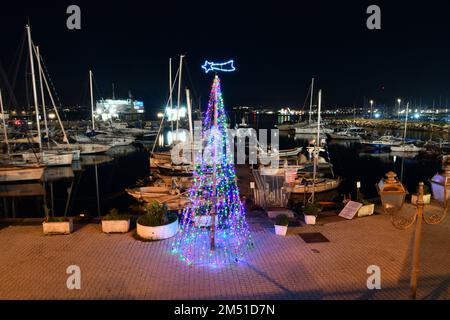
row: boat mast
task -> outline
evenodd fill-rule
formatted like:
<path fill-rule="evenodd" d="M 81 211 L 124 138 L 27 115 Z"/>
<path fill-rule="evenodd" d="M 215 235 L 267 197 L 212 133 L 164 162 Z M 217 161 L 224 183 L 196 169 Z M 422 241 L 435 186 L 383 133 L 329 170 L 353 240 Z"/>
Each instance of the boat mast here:
<path fill-rule="evenodd" d="M 42 69 L 40 71 L 42 75 L 42 78 L 46 87 L 48 93 L 54 110 L 60 126 L 63 134 L 63 141 L 70 145 L 68 138 L 61 120 L 58 110 L 57 110 L 55 102 L 49 86 L 45 75 Z"/>
<path fill-rule="evenodd" d="M 182 61 L 184 57 L 184 55 L 180 55 L 179 71 L 178 87 L 177 106 L 177 111 L 176 128 L 175 141 L 177 141 L 178 132 L 179 124 L 179 113 L 180 107 L 181 93 L 181 89 L 182 71 Z"/>
<path fill-rule="evenodd" d="M 42 145 L 41 136 L 39 114 L 38 102 L 36 84 L 34 65 L 34 61 L 33 57 L 32 46 L 31 33 L 30 28 L 27 24 L 26 27 L 27 35 L 28 39 L 28 43 L 30 60 L 30 65 L 32 76 L 32 85 L 34 102 L 35 106 L 36 122 L 38 135 L 39 149 L 40 150 L 42 150 Z"/>
<path fill-rule="evenodd" d="M 315 188 L 317 172 L 317 166 L 318 156 L 320 148 L 320 126 L 321 116 L 320 118 L 321 110 L 321 98 L 322 92 L 323 91 L 319 90 L 318 95 L 318 113 L 317 128 L 317 132 L 316 143 L 314 148 L 313 169 L 313 186 L 311 200 L 312 198 L 312 203 L 314 203 L 315 197 Z"/>
<path fill-rule="evenodd" d="M 0 104 L 2 117 L 4 136 L 5 142 L 7 147 L 7 151 L 8 157 L 10 157 L 10 153 L 9 144 L 8 140 L 7 133 L 6 123 L 4 110 L 3 103 L 2 94 L 0 89 Z"/>
<path fill-rule="evenodd" d="M 94 112 L 93 92 L 92 79 L 92 72 L 93 71 L 89 70 L 89 74 L 90 90 L 91 109 L 92 126 L 92 130 L 95 131 L 95 127 Z"/>
<path fill-rule="evenodd" d="M 39 78 L 40 90 L 42 102 L 43 113 L 45 130 L 45 135 L 47 139 L 47 147 L 50 148 L 49 135 L 48 125 L 47 120 L 46 107 L 45 103 L 44 88 L 42 78 L 42 71 L 40 55 L 39 46 L 35 46 L 36 51 L 36 55 L 38 62 Z"/>
<path fill-rule="evenodd" d="M 307 123 L 311 123 L 312 111 L 313 102 L 313 98 L 314 78 L 312 78 L 310 92 L 310 103 L 309 118 L 309 122 Z"/>
<path fill-rule="evenodd" d="M 173 90 L 172 85 L 172 58 L 169 58 L 169 101 L 170 111 L 171 127 L 172 135 L 173 133 L 173 128 L 174 130 L 173 123 L 172 113 L 173 107 L 173 103 L 172 94 Z"/>
<path fill-rule="evenodd" d="M 193 149 L 194 142 L 193 131 L 192 112 L 191 101 L 190 96 L 190 92 L 188 88 L 186 88 L 187 109 L 189 125 L 190 138 L 191 150 L 191 162 L 193 165 L 194 161 L 194 147 Z"/>
<path fill-rule="evenodd" d="M 409 101 L 406 106 L 406 111 L 405 122 L 404 133 L 403 142 L 405 145 L 406 141 L 407 125 L 408 119 L 409 105 Z"/>

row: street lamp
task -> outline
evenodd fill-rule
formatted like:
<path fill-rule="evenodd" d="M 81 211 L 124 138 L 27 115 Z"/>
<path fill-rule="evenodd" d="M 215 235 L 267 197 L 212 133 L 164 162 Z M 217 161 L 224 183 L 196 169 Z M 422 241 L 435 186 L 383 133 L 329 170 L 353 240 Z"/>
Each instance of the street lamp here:
<path fill-rule="evenodd" d="M 450 207 L 450 157 L 445 157 L 443 160 L 443 164 L 442 168 L 444 173 L 438 174 L 434 175 L 430 182 L 431 184 L 433 196 L 434 199 L 443 204 L 444 208 Z"/>
<path fill-rule="evenodd" d="M 397 115 L 398 113 L 398 117 L 400 120 L 400 112 L 401 100 L 399 97 L 397 100 L 398 106 L 398 110 Z"/>
<path fill-rule="evenodd" d="M 372 100 L 370 100 L 371 109 L 370 113 L 371 113 L 370 117 L 373 118 L 373 105 L 374 101 Z"/>
<path fill-rule="evenodd" d="M 411 287 L 411 297 L 416 300 L 417 286 L 417 279 L 419 271 L 420 246 L 421 240 L 422 219 L 428 224 L 440 224 L 444 219 L 448 210 L 448 207 L 441 208 L 441 207 L 433 205 L 429 205 L 429 210 L 424 211 L 424 183 L 420 181 L 418 189 L 418 199 L 416 208 L 411 212 L 411 210 L 403 210 L 395 212 L 391 218 L 391 221 L 394 226 L 399 229 L 404 230 L 410 227 L 416 222 L 415 230 L 413 256 L 412 260 L 411 279 L 410 283 Z"/>
<path fill-rule="evenodd" d="M 406 189 L 400 181 L 399 181 L 395 172 L 389 171 L 391 172 L 386 173 L 386 178 L 381 180 L 376 186 L 377 191 L 380 196 L 383 208 L 386 213 L 391 213 L 397 211 L 401 209 L 404 203 L 406 194 L 408 193 Z"/>

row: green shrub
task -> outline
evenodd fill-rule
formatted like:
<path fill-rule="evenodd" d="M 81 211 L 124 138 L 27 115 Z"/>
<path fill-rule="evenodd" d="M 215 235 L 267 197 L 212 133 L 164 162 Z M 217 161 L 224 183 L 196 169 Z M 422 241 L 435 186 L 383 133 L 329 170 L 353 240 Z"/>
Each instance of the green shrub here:
<path fill-rule="evenodd" d="M 304 208 L 303 211 L 304 215 L 313 215 L 317 217 L 319 212 L 322 210 L 322 206 L 318 204 L 314 203 L 307 203 Z"/>
<path fill-rule="evenodd" d="M 145 226 L 160 226 L 168 224 L 176 220 L 177 218 L 176 214 L 168 212 L 168 207 L 164 204 L 160 205 L 156 200 L 151 203 L 147 203 L 141 204 L 141 208 L 140 211 L 144 213 L 138 220 L 138 224 Z"/>
<path fill-rule="evenodd" d="M 275 225 L 284 226 L 288 226 L 289 223 L 288 216 L 284 214 L 279 214 L 276 218 L 276 220 Z"/>
<path fill-rule="evenodd" d="M 125 214 L 120 214 L 118 210 L 116 208 L 112 208 L 114 209 L 109 210 L 108 214 L 103 217 L 102 220 L 129 220 L 131 217 L 131 215 Z"/>

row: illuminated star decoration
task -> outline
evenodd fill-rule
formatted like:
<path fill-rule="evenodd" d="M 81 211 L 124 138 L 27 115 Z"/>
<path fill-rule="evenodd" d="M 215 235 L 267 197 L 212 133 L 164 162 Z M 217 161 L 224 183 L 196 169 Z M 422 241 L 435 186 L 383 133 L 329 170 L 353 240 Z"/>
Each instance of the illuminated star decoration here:
<path fill-rule="evenodd" d="M 234 61 L 232 60 L 230 60 L 226 62 L 220 63 L 210 62 L 206 60 L 203 66 L 202 67 L 205 71 L 205 73 L 208 73 L 210 71 L 216 71 L 227 72 L 231 72 L 236 70 L 234 66 Z"/>
<path fill-rule="evenodd" d="M 228 131 L 229 126 L 225 112 L 219 77 L 216 74 L 211 90 L 209 103 L 204 118 L 202 135 L 204 147 L 203 157 L 195 161 L 195 169 L 193 175 L 193 184 L 189 191 L 190 204 L 184 209 L 179 231 L 173 246 L 173 252 L 179 255 L 180 259 L 188 264 L 207 265 L 214 267 L 226 264 L 236 263 L 242 260 L 245 252 L 254 245 L 245 216 L 245 208 L 240 198 L 233 158 L 233 151 L 229 142 Z M 215 250 L 211 250 L 211 238 L 214 238 Z M 215 227 L 211 228 L 214 220 Z"/>

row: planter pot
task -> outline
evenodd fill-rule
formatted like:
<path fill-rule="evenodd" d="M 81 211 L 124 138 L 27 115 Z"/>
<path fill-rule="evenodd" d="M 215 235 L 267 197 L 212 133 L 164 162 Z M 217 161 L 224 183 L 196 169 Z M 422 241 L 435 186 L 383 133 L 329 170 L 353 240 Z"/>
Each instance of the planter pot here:
<path fill-rule="evenodd" d="M 426 204 L 430 204 L 431 200 L 431 194 L 427 194 L 423 196 L 424 203 Z M 418 196 L 416 194 L 412 194 L 411 199 L 411 204 L 416 205 L 418 200 Z"/>
<path fill-rule="evenodd" d="M 142 238 L 150 240 L 159 240 L 166 239 L 172 237 L 177 233 L 178 229 L 178 219 L 168 225 L 149 227 L 151 226 L 144 226 L 137 223 L 137 234 Z"/>
<path fill-rule="evenodd" d="M 43 222 L 43 230 L 44 234 L 48 235 L 51 234 L 70 234 L 73 230 L 73 222 L 71 219 L 70 221 L 64 222 Z"/>
<path fill-rule="evenodd" d="M 358 211 L 357 214 L 358 217 L 362 217 L 372 215 L 374 212 L 375 205 L 373 204 L 363 205 Z"/>
<path fill-rule="evenodd" d="M 126 220 L 102 220 L 102 231 L 105 233 L 126 233 L 129 231 L 130 225 L 130 219 Z"/>
<path fill-rule="evenodd" d="M 312 215 L 304 215 L 304 220 L 306 224 L 311 225 L 315 225 L 316 223 L 316 216 Z"/>
<path fill-rule="evenodd" d="M 208 227 L 210 226 L 212 221 L 212 217 L 209 215 L 200 215 L 194 217 L 194 225 L 197 227 Z M 218 217 L 216 214 L 215 219 L 215 224 L 217 227 L 218 223 Z"/>
<path fill-rule="evenodd" d="M 275 225 L 275 231 L 276 235 L 286 236 L 287 232 L 288 226 Z"/>

